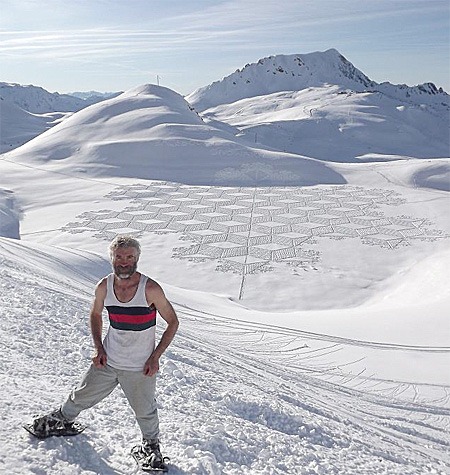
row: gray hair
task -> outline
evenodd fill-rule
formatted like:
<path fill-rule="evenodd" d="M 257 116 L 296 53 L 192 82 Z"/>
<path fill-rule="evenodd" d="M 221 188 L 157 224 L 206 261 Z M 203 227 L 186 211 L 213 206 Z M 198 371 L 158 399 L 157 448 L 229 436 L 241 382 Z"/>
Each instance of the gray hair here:
<path fill-rule="evenodd" d="M 113 257 L 115 250 L 119 248 L 130 247 L 137 249 L 137 258 L 141 257 L 140 256 L 141 250 L 140 243 L 133 237 L 129 235 L 117 235 L 114 239 L 109 246 L 109 253 L 111 258 Z"/>

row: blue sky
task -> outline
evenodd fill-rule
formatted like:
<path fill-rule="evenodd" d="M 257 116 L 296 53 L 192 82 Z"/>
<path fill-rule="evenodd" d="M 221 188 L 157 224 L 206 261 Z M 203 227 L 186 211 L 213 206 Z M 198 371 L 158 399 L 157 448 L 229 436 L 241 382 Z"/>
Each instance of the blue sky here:
<path fill-rule="evenodd" d="M 188 94 L 197 88 L 211 83 L 260 58 L 277 54 L 299 54 L 335 48 L 372 80 L 413 85 L 425 82 L 432 82 L 450 92 L 450 2 L 446 0 L 71 0 L 0 0 L 0 81 L 39 85 L 52 92 L 84 91 L 88 90 L 109 91 L 125 90 L 138 85 L 157 82 L 182 94 Z"/>

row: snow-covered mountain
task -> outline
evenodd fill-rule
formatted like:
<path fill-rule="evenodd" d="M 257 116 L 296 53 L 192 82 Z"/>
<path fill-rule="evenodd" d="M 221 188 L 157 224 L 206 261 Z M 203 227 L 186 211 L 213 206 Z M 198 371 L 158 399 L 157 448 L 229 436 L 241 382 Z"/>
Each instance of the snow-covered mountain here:
<path fill-rule="evenodd" d="M 0 82 L 0 131 L 0 154 L 18 147 L 52 127 L 73 113 L 90 105 L 104 100 L 116 94 L 110 93 L 104 95 L 88 93 L 86 97 L 78 97 L 66 94 L 51 93 L 40 87 Z"/>
<path fill-rule="evenodd" d="M 349 162 L 395 160 L 401 157 L 431 158 L 448 157 L 450 153 L 448 112 L 437 111 L 431 106 L 417 105 L 398 100 L 379 92 L 365 92 L 343 91 L 337 86 L 328 85 L 320 87 L 311 87 L 298 91 L 280 92 L 239 100 L 230 104 L 224 104 L 205 110 L 202 115 L 206 122 L 217 124 L 221 122 L 235 128 L 236 134 L 248 143 L 259 144 L 274 149 L 328 161 Z"/>
<path fill-rule="evenodd" d="M 186 97 L 189 103 L 202 114 L 203 119 L 217 124 L 221 122 L 236 128 L 238 135 L 252 143 L 256 143 L 275 149 L 325 160 L 341 162 L 391 160 L 403 156 L 423 158 L 448 157 L 450 153 L 450 140 L 449 135 L 450 119 L 449 94 L 430 83 L 413 87 L 387 83 L 378 84 L 371 80 L 335 50 L 323 52 L 303 55 L 277 56 L 262 59 L 208 86 L 199 89 Z"/>
<path fill-rule="evenodd" d="M 450 156 L 450 116 L 449 95 L 431 83 L 416 86 L 394 85 L 387 82 L 379 84 L 373 81 L 335 50 L 299 55 L 281 55 L 264 58 L 239 70 L 223 79 L 190 94 L 185 98 L 210 126 L 238 137 L 241 144 L 262 147 L 273 150 L 335 162 L 376 161 L 396 160 L 400 157 L 433 158 Z M 78 110 L 108 97 L 109 93 L 98 95 L 94 91 L 74 94 L 83 98 L 49 93 L 41 88 L 0 83 L 0 96 L 11 104 L 8 108 L 3 100 L 1 151 L 8 151 L 55 124 L 55 118 L 38 118 L 23 114 L 19 125 L 16 116 L 21 114 L 17 111 L 13 112 L 10 108 L 19 107 L 30 112 Z"/>
<path fill-rule="evenodd" d="M 33 114 L 23 109 L 11 102 L 0 97 L 0 153 L 9 151 L 22 145 L 57 124 L 71 113 L 58 112 L 39 114 Z"/>
<path fill-rule="evenodd" d="M 0 82 L 0 97 L 31 113 L 39 114 L 53 112 L 74 112 L 80 110 L 89 105 L 105 99 L 101 96 L 91 97 L 87 100 L 67 94 L 51 93 L 43 88 L 32 85 L 24 85 L 13 83 Z"/>
<path fill-rule="evenodd" d="M 257 63 L 249 64 L 226 77 L 209 85 L 198 89 L 186 97 L 189 103 L 194 106 L 197 111 L 202 111 L 221 104 L 227 104 L 251 97 L 262 96 L 278 92 L 295 91 L 332 85 L 338 86 L 341 91 L 365 92 L 378 91 L 415 104 L 427 104 L 437 107 L 443 107 L 448 111 L 450 102 L 448 94 L 440 88 L 431 83 L 411 87 L 404 85 L 393 85 L 387 82 L 379 84 L 369 78 L 335 49 L 330 49 L 324 52 L 293 55 L 278 55 L 260 59 Z"/>
<path fill-rule="evenodd" d="M 69 92 L 68 94 L 71 96 L 77 97 L 91 103 L 97 102 L 114 97 L 123 93 L 123 91 L 117 92 L 101 92 L 92 90 L 90 91 L 81 91 Z"/>
<path fill-rule="evenodd" d="M 192 109 L 182 96 L 169 89 L 153 85 L 145 85 L 130 90 L 117 97 L 95 104 L 78 112 L 21 147 L 8 153 L 8 159 L 35 164 L 58 162 L 60 167 L 84 171 L 88 169 L 99 175 L 144 176 L 148 178 L 201 184 L 210 183 L 232 182 L 232 175 L 238 184 L 255 183 L 255 178 L 251 175 L 240 174 L 239 169 L 245 164 L 276 168 L 271 177 L 260 174 L 258 180 L 262 185 L 267 181 L 288 184 L 343 183 L 342 177 L 324 164 L 307 158 L 297 157 L 288 154 L 255 149 L 238 141 L 233 134 L 205 123 Z M 185 170 L 186 165 L 197 173 L 186 175 Z"/>

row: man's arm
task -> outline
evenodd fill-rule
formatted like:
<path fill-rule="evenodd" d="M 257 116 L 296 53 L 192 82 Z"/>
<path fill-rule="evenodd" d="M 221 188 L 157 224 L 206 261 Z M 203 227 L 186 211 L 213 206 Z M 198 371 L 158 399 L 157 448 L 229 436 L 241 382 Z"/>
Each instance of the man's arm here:
<path fill-rule="evenodd" d="M 147 301 L 155 306 L 160 315 L 166 322 L 167 326 L 159 342 L 154 351 L 145 364 L 144 369 L 144 374 L 148 376 L 153 376 L 159 369 L 159 359 L 172 341 L 179 327 L 179 320 L 171 304 L 167 299 L 161 287 L 155 282 L 149 279 L 147 283 L 146 292 Z"/>
<path fill-rule="evenodd" d="M 90 319 L 90 324 L 93 341 L 96 350 L 96 354 L 92 359 L 94 365 L 98 368 L 104 367 L 107 362 L 107 356 L 102 343 L 102 329 L 103 325 L 102 314 L 104 306 L 104 302 L 106 295 L 106 279 L 102 279 L 96 287 L 94 300 L 91 308 Z"/>

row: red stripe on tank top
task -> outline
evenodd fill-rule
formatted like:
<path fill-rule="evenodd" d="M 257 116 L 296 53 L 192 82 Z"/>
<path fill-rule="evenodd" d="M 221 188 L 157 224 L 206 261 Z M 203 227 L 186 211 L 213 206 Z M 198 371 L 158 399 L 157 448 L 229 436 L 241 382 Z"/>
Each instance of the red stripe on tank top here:
<path fill-rule="evenodd" d="M 142 315 L 133 315 L 121 314 L 109 313 L 110 319 L 116 322 L 124 323 L 139 324 L 147 323 L 156 319 L 156 311 L 151 313 Z"/>

